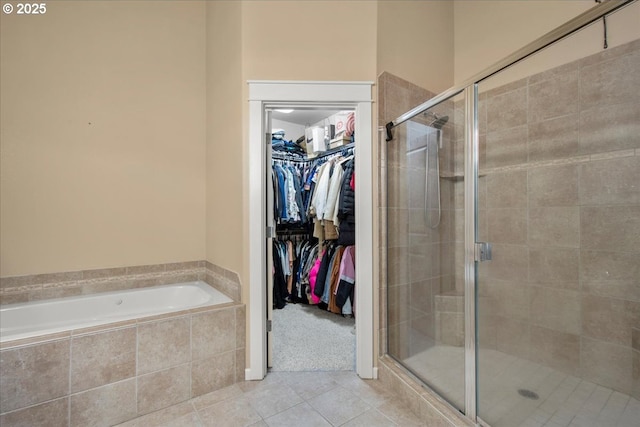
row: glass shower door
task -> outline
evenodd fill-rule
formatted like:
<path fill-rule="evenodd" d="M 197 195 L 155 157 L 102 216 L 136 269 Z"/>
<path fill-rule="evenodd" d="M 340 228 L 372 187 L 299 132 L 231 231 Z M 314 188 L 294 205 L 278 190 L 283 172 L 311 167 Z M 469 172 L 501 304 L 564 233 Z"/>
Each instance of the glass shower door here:
<path fill-rule="evenodd" d="M 640 272 L 638 265 L 640 258 L 640 140 L 638 136 L 640 104 L 640 44 L 633 42 L 563 64 L 548 60 L 552 67 L 536 68 L 532 57 L 480 83 L 480 152 L 478 204 L 478 236 L 493 243 L 492 261 L 478 264 L 478 415 L 493 427 L 579 425 L 615 426 L 638 425 L 640 418 Z M 576 34 L 549 48 L 548 57 L 553 57 L 553 49 L 573 45 Z"/>
<path fill-rule="evenodd" d="M 456 118 L 462 114 L 461 107 L 457 108 L 453 100 L 448 100 L 394 129 L 394 139 L 387 145 L 387 217 L 388 273 L 387 286 L 388 310 L 387 317 L 389 354 L 460 410 L 464 410 L 465 402 L 464 301 L 463 236 L 455 231 L 463 228 L 463 128 L 455 126 Z"/>

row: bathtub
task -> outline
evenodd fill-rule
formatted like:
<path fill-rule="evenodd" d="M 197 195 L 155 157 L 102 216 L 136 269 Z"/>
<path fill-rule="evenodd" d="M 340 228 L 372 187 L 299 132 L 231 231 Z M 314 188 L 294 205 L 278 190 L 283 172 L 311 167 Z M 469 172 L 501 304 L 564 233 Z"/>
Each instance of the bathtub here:
<path fill-rule="evenodd" d="M 98 420 L 104 425 L 115 425 L 228 386 L 245 379 L 245 305 L 235 301 L 202 281 L 190 282 L 6 305 L 0 306 L 0 323 L 2 338 L 0 345 L 0 370 L 2 377 L 0 391 L 0 426 L 36 425 L 33 420 L 46 420 L 45 425 L 92 425 Z"/>
<path fill-rule="evenodd" d="M 26 338 L 90 327 L 116 322 L 207 306 L 217 305 L 232 302 L 230 298 L 203 282 L 198 281 L 177 284 L 95 294 L 5 305 L 0 307 L 0 343 Z"/>

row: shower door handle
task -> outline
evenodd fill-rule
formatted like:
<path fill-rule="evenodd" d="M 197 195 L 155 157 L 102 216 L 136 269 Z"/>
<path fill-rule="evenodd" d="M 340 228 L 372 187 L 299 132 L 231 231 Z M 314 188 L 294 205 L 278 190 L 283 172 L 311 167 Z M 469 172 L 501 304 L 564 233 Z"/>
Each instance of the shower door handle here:
<path fill-rule="evenodd" d="M 475 242 L 475 261 L 479 262 L 490 261 L 492 258 L 492 244 L 487 242 Z"/>

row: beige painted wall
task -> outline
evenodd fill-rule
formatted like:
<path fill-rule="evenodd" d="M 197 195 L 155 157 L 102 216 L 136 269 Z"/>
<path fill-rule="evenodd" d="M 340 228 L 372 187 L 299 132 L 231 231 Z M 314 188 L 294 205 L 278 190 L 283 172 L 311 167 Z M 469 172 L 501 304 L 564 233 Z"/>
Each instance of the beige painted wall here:
<path fill-rule="evenodd" d="M 376 80 L 376 20 L 377 6 L 375 1 L 242 1 L 243 79 L 314 80 Z"/>
<path fill-rule="evenodd" d="M 376 20 L 377 6 L 375 1 L 345 1 L 337 2 L 315 1 L 242 1 L 242 69 L 243 81 L 255 79 L 262 80 L 293 80 L 376 81 Z M 244 197 L 243 222 L 245 230 L 242 251 L 243 260 L 248 260 L 248 183 L 245 178 L 243 189 Z M 247 128 L 248 119 L 248 105 L 245 101 L 243 107 L 244 151 L 250 150 Z M 248 295 L 249 264 L 245 261 L 241 276 L 244 295 Z M 249 99 L 246 85 L 243 89 L 242 100 Z M 244 177 L 249 176 L 245 161 Z M 278 23 L 282 23 L 282 28 L 275 28 Z"/>
<path fill-rule="evenodd" d="M 548 32 L 596 5 L 592 0 L 541 0 L 477 1 L 455 0 L 454 5 L 455 33 L 454 49 L 455 53 L 455 82 L 460 83 Z M 598 21 L 567 39 L 551 47 L 504 72 L 484 84 L 483 90 L 539 72 L 601 51 L 603 44 L 603 29 L 602 22 Z M 640 38 L 640 4 L 637 2 L 607 17 L 609 48 Z"/>
<path fill-rule="evenodd" d="M 203 2 L 69 2 L 48 2 L 45 16 L 1 15 L 1 102 L 0 275 L 6 276 L 203 259 L 205 254 L 205 18 Z"/>
<path fill-rule="evenodd" d="M 244 104 L 242 96 L 244 84 L 242 78 L 241 29 L 241 2 L 213 1 L 206 4 L 207 18 L 207 152 L 206 219 L 206 259 L 229 270 L 241 273 L 243 266 L 244 227 L 243 218 L 243 187 L 244 183 L 243 164 L 244 155 L 242 109 Z"/>
<path fill-rule="evenodd" d="M 445 90 L 453 85 L 454 47 L 453 2 L 447 1 L 378 1 L 378 25 L 377 70 L 378 74 L 386 71 L 437 93 Z"/>

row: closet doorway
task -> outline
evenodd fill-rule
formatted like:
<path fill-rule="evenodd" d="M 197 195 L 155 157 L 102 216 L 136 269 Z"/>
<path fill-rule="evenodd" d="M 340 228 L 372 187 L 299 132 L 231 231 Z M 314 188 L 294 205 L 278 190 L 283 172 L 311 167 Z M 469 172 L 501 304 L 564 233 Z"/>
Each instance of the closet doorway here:
<path fill-rule="evenodd" d="M 355 370 L 355 317 L 353 302 L 357 278 L 355 274 L 355 187 L 354 160 L 356 148 L 355 111 L 349 110 L 311 107 L 282 108 L 268 109 L 266 123 L 271 123 L 271 142 L 267 144 L 267 169 L 271 168 L 271 187 L 267 178 L 267 222 L 273 230 L 271 244 L 267 249 L 267 270 L 274 273 L 267 276 L 267 341 L 268 369 L 272 372 L 317 371 L 336 371 Z"/>
<path fill-rule="evenodd" d="M 358 83 L 326 82 L 262 82 L 249 82 L 250 126 L 250 150 L 249 154 L 250 174 L 250 226 L 249 365 L 245 374 L 246 379 L 262 379 L 267 373 L 267 366 L 275 361 L 277 370 L 345 369 L 345 365 L 340 366 L 329 361 L 314 362 L 310 361 L 300 363 L 277 354 L 280 349 L 270 349 L 269 330 L 273 323 L 269 316 L 274 304 L 272 286 L 274 255 L 286 254 L 285 248 L 308 238 L 314 229 L 283 231 L 284 227 L 275 227 L 273 219 L 274 205 L 272 171 L 272 134 L 271 111 L 295 109 L 300 114 L 313 115 L 322 112 L 353 112 L 355 117 L 354 129 L 357 146 L 355 153 L 350 153 L 348 145 L 326 155 L 342 158 L 331 162 L 348 161 L 351 155 L 354 160 L 354 176 L 359 176 L 355 193 L 355 220 L 357 231 L 354 242 L 358 249 L 353 256 L 357 284 L 352 303 L 357 313 L 355 319 L 319 310 L 317 306 L 289 303 L 276 317 L 284 323 L 306 318 L 312 321 L 331 322 L 341 331 L 352 333 L 348 323 L 355 324 L 355 367 L 347 354 L 341 359 L 362 378 L 374 378 L 373 317 L 373 294 L 372 199 L 371 166 L 372 161 L 371 82 Z M 276 298 L 295 299 L 309 297 L 309 288 L 285 287 L 280 279 L 279 287 L 287 295 L 277 294 Z M 295 339 L 296 331 L 279 331 L 283 340 Z M 301 243 L 298 249 L 308 251 L 317 242 L 309 238 L 307 243 Z M 326 248 L 322 236 L 316 249 L 322 253 Z M 325 152 L 310 155 L 316 158 L 325 156 Z M 269 360 L 267 356 L 275 352 L 276 358 Z M 293 238 L 294 231 L 304 237 Z M 325 122 L 309 120 L 305 124 Z M 286 135 L 286 139 L 293 139 L 294 135 Z M 308 160 L 303 154 L 300 162 Z M 293 244 L 281 243 L 289 239 Z M 338 360 L 341 350 L 336 349 Z M 281 153 L 273 157 L 284 157 Z"/>

